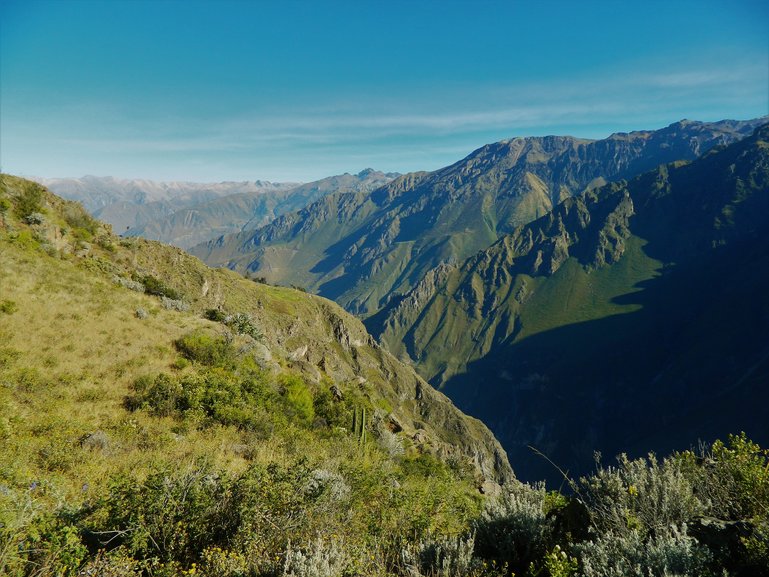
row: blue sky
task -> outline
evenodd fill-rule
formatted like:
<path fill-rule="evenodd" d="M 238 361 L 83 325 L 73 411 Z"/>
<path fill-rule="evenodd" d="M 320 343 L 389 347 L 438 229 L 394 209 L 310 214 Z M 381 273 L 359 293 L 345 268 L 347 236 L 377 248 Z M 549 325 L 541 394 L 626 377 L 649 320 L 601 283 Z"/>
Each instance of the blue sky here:
<path fill-rule="evenodd" d="M 483 144 L 515 136 L 557 134 L 602 138 L 613 132 L 661 127 L 683 118 L 708 120 L 752 118 L 769 114 L 769 2 L 744 0 L 546 1 L 359 0 L 330 1 L 50 0 L 0 0 L 0 163 L 4 172 L 51 177 L 89 174 L 162 180 L 309 180 L 370 167 L 388 171 L 432 170 L 452 163 Z"/>

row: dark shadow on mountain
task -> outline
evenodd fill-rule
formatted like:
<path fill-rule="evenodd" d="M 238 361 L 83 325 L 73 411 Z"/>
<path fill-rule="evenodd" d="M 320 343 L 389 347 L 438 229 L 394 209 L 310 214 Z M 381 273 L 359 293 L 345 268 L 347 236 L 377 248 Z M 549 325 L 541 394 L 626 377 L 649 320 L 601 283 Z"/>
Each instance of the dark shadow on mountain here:
<path fill-rule="evenodd" d="M 546 479 L 557 486 L 562 480 L 555 467 L 529 449 L 532 445 L 573 476 L 585 473 L 592 467 L 594 451 L 600 451 L 606 460 L 623 451 L 637 457 L 651 450 L 663 454 L 742 431 L 761 444 L 769 444 L 769 239 L 764 235 L 687 260 L 687 265 L 667 266 L 659 276 L 639 284 L 640 290 L 615 299 L 616 303 L 641 305 L 635 312 L 572 325 L 533 335 L 518 342 L 506 342 L 447 382 L 443 390 L 464 411 L 485 421 L 505 447 L 516 474 L 523 480 Z M 648 251 L 658 257 L 666 251 L 664 244 L 653 244 Z"/>

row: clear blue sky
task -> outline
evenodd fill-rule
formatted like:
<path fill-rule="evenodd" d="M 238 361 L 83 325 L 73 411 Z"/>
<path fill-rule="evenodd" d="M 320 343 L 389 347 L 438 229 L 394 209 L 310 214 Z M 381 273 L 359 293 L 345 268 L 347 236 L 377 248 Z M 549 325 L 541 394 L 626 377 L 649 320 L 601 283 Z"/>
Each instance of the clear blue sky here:
<path fill-rule="evenodd" d="M 438 0 L 334 1 L 47 0 L 0 0 L 0 162 L 4 172 L 51 177 L 91 174 L 170 180 L 305 180 L 372 167 L 388 171 L 431 170 L 452 163 L 485 143 L 522 135 L 566 134 L 600 138 L 616 131 L 662 127 L 680 119 L 752 118 L 769 114 L 769 2 L 741 0 L 467 1 Z"/>

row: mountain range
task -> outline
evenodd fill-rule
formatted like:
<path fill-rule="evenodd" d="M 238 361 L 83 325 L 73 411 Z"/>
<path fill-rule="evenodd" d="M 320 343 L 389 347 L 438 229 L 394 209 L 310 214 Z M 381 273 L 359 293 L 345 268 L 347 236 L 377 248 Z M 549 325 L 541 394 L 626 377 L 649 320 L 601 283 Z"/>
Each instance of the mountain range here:
<path fill-rule="evenodd" d="M 274 183 L 267 181 L 205 183 L 183 182 L 161 182 L 143 179 L 120 179 L 112 177 L 85 176 L 81 178 L 37 178 L 33 179 L 63 198 L 81 203 L 91 215 L 113 226 L 114 230 L 119 233 L 157 219 L 168 217 L 177 211 L 233 194 L 281 192 L 296 187 L 301 183 Z"/>
<path fill-rule="evenodd" d="M 256 229 L 267 224 L 282 214 L 300 209 L 328 193 L 367 192 L 386 184 L 399 175 L 395 173 L 387 174 L 367 168 L 355 175 L 348 174 L 337 175 L 286 189 L 270 190 L 256 190 L 231 194 L 203 203 L 177 210 L 168 216 L 154 219 L 125 232 L 124 236 L 138 236 L 185 248 L 231 233 Z"/>
<path fill-rule="evenodd" d="M 546 474 L 551 466 L 529 450 L 534 446 L 571 471 L 583 471 L 594 449 L 609 454 L 686 446 L 696 438 L 711 439 L 737 427 L 762 440 L 769 439 L 769 214 L 769 124 L 741 142 L 713 150 L 694 162 L 678 161 L 629 180 L 610 184 L 564 201 L 550 213 L 510 233 L 462 263 L 437 267 L 403 298 L 392 301 L 386 309 L 366 322 L 393 353 L 412 359 L 421 374 L 448 394 L 460 407 L 488 423 L 520 469 L 536 476 Z"/>
<path fill-rule="evenodd" d="M 436 172 L 407 174 L 370 193 L 328 195 L 294 213 L 287 213 L 261 229 L 227 236 L 191 249 L 209 263 L 252 272 L 275 282 L 304 285 L 366 318 L 368 330 L 464 410 L 488 423 L 527 480 L 558 475 L 553 467 L 530 449 L 534 447 L 571 471 L 584 472 L 594 451 L 677 450 L 694 438 L 712 439 L 741 426 L 761 441 L 768 439 L 766 404 L 751 402 L 766 397 L 768 339 L 766 301 L 767 184 L 764 176 L 766 128 L 756 131 L 767 119 L 710 123 L 682 121 L 661 130 L 616 134 L 598 142 L 565 137 L 520 138 L 485 146 L 456 164 Z"/>
<path fill-rule="evenodd" d="M 191 252 L 213 266 L 225 266 L 243 272 L 249 271 L 276 283 L 297 285 L 336 301 L 351 312 L 364 316 L 378 312 L 393 296 L 407 292 L 437 265 L 460 262 L 518 227 L 544 215 L 563 200 L 610 181 L 625 178 L 674 160 L 692 160 L 713 146 L 729 144 L 751 133 L 761 120 L 706 123 L 683 120 L 661 130 L 620 133 L 598 141 L 559 136 L 516 138 L 484 146 L 460 161 L 439 171 L 407 174 L 370 193 L 330 193 L 297 212 L 285 214 L 261 229 L 228 235 L 192 248 Z"/>
<path fill-rule="evenodd" d="M 124 236 L 138 236 L 185 248 L 231 233 L 258 228 L 267 224 L 283 213 L 297 210 L 326 194 L 333 192 L 367 192 L 386 184 L 399 175 L 395 172 L 387 174 L 368 168 L 355 175 L 347 173 L 307 183 L 274 183 L 267 181 L 207 183 L 177 182 L 159 182 L 148 180 L 123 180 L 110 177 L 56 178 L 41 178 L 36 180 L 64 198 L 80 202 L 95 217 L 107 223 Z"/>

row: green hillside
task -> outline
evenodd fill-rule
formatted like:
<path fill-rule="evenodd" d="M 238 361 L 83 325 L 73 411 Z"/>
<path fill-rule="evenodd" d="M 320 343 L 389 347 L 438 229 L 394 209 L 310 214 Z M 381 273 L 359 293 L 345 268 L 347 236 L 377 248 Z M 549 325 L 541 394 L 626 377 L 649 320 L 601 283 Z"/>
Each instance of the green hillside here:
<path fill-rule="evenodd" d="M 695 438 L 712 439 L 738 427 L 764 442 L 769 438 L 769 389 L 769 247 L 769 130 L 765 127 L 750 138 L 693 162 L 664 166 L 628 182 L 619 182 L 565 201 L 549 215 L 515 231 L 459 266 L 442 268 L 427 276 L 412 292 L 366 323 L 391 351 L 414 362 L 420 373 L 450 396 L 464 410 L 483 419 L 503 443 L 523 478 L 540 478 L 553 470 L 528 448 L 534 445 L 566 468 L 584 472 L 595 449 L 611 455 L 621 451 L 671 450 L 688 446 Z"/>
<path fill-rule="evenodd" d="M 375 575 L 392 560 L 396 539 L 460 532 L 481 505 L 480 487 L 513 480 L 509 464 L 497 442 L 480 422 L 462 415 L 448 400 L 375 344 L 361 324 L 332 303 L 299 291 L 254 283 L 229 271 L 209 269 L 180 250 L 139 239 L 119 239 L 75 204 L 59 199 L 33 183 L 3 174 L 0 183 L 0 406 L 0 573 L 54 575 L 103 547 L 132 551 L 137 561 L 153 559 L 152 575 L 173 574 L 202 555 L 195 543 L 225 544 L 202 525 L 174 529 L 157 526 L 165 542 L 143 520 L 125 515 L 150 515 L 139 502 L 123 503 L 122 499 L 141 499 L 161 477 L 178 489 L 213 478 L 212 485 L 196 485 L 194 506 L 204 507 L 217 491 L 233 491 L 236 483 L 260 483 L 271 492 L 248 494 L 264 511 L 259 542 L 251 545 L 253 567 L 280 566 L 270 555 L 284 554 L 289 541 L 311 540 L 312 534 L 337 532 L 346 536 L 352 563 L 363 563 Z M 152 522 L 164 524 L 199 512 L 186 510 L 182 495 L 164 493 L 164 499 L 183 499 Z M 308 483 L 314 487 L 310 494 L 293 495 Z M 337 489 L 344 494 L 344 506 L 335 503 Z"/>

